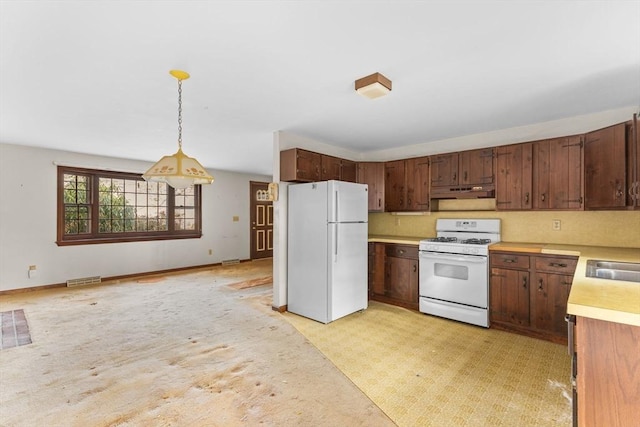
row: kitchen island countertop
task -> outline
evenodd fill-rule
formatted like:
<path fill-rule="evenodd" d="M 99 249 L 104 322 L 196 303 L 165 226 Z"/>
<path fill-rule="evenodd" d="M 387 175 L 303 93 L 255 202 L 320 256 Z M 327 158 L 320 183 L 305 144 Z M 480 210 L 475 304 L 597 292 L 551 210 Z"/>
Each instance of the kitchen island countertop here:
<path fill-rule="evenodd" d="M 530 243 L 501 242 L 490 246 L 490 250 L 497 251 L 526 252 L 536 254 L 565 255 L 578 256 L 578 262 L 574 276 L 567 306 L 567 312 L 573 315 L 631 325 L 640 326 L 640 283 L 586 277 L 586 264 L 588 259 L 594 259 L 640 263 L 640 248 L 623 248 Z"/>

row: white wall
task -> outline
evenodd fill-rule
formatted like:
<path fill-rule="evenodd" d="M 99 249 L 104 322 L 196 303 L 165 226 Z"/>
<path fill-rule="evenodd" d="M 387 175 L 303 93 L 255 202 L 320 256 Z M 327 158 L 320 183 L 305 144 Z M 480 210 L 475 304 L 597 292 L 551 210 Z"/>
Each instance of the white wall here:
<path fill-rule="evenodd" d="M 0 267 L 0 290 L 6 290 L 61 283 L 69 279 L 100 275 L 106 277 L 217 263 L 227 259 L 248 259 L 250 255 L 249 180 L 271 182 L 272 177 L 210 170 L 215 179 L 214 184 L 202 186 L 202 238 L 173 240 L 100 244 L 58 247 L 56 243 L 57 166 L 53 163 L 82 167 L 143 173 L 151 164 L 145 162 L 80 154 L 39 148 L 0 144 Z M 27 273 L 30 265 L 37 265 L 37 276 L 30 279 Z M 233 216 L 239 216 L 239 222 L 233 222 Z"/>

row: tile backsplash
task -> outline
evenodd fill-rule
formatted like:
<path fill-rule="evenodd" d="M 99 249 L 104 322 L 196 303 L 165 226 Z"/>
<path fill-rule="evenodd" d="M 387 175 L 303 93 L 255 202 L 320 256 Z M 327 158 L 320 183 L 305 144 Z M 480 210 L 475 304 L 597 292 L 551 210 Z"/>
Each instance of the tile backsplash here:
<path fill-rule="evenodd" d="M 491 200 L 479 201 L 461 201 L 448 201 L 443 205 L 441 200 L 440 211 L 424 215 L 395 215 L 388 213 L 369 213 L 369 235 L 380 235 L 430 237 L 435 236 L 435 223 L 437 218 L 501 218 L 502 240 L 506 242 L 519 242 L 640 248 L 640 211 L 572 211 L 498 212 L 491 210 L 471 210 L 490 208 Z M 560 230 L 553 230 L 553 223 L 556 219 L 560 221 Z M 445 210 L 457 207 L 462 210 Z"/>

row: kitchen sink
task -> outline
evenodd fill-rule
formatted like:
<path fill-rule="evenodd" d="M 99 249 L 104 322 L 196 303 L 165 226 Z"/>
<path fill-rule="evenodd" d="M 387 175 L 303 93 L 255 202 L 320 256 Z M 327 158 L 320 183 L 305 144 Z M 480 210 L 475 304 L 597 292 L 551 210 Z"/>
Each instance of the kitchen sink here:
<path fill-rule="evenodd" d="M 616 280 L 629 281 L 640 283 L 640 263 L 621 262 L 600 260 L 587 260 L 586 275 L 588 277 Z"/>

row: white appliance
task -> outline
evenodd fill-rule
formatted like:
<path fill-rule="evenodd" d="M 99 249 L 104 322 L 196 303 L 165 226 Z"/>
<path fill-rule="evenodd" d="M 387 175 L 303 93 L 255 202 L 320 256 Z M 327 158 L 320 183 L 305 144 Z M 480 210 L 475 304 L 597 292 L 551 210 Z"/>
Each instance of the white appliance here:
<path fill-rule="evenodd" d="M 288 189 L 288 311 L 324 323 L 330 322 L 357 311 L 366 309 L 368 305 L 367 259 L 368 223 L 368 185 L 331 180 L 320 182 L 290 185 Z"/>
<path fill-rule="evenodd" d="M 488 246 L 500 241 L 500 219 L 438 219 L 436 223 L 436 238 L 423 240 L 419 243 L 419 308 L 422 312 L 489 328 L 489 277 Z"/>

